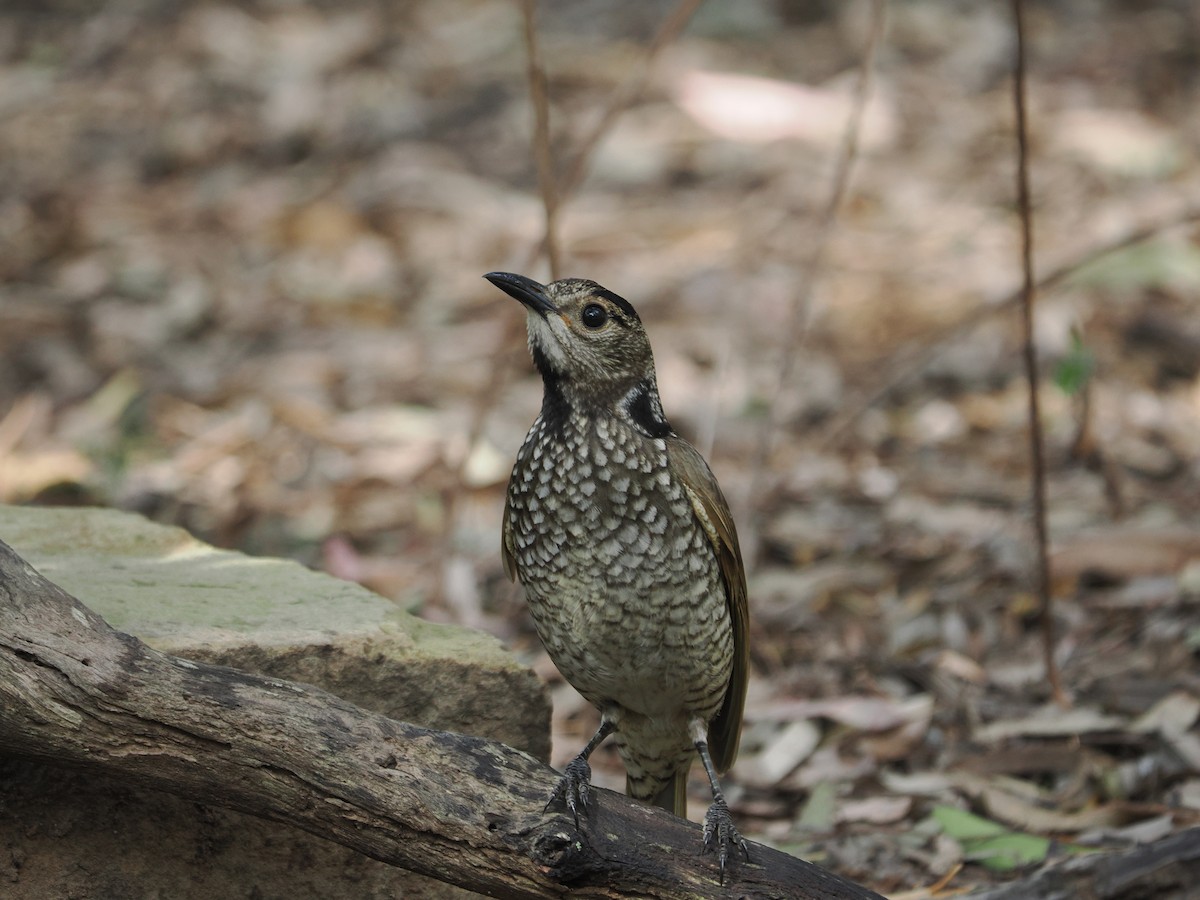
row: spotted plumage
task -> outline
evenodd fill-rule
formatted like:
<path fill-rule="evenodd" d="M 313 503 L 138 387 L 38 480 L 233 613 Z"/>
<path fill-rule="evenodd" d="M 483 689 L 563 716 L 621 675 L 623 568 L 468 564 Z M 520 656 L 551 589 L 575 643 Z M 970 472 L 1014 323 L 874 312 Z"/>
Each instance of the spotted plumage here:
<path fill-rule="evenodd" d="M 588 755 L 611 733 L 627 768 L 627 793 L 682 815 L 686 813 L 686 778 L 698 751 L 714 790 L 714 803 L 706 818 L 705 841 L 718 851 L 723 878 L 728 846 L 745 846 L 735 830 L 716 778 L 736 756 L 747 677 L 745 581 L 734 526 L 717 482 L 699 453 L 673 431 L 661 408 L 650 346 L 638 314 L 626 300 L 591 281 L 567 278 L 544 286 L 517 274 L 491 273 L 486 278 L 527 307 L 530 350 L 544 383 L 543 407 L 521 447 L 510 479 L 504 518 L 502 555 L 507 573 L 522 582 L 539 635 L 562 674 L 601 712 L 601 728 L 567 770 L 555 793 L 577 815 L 588 802 Z"/>

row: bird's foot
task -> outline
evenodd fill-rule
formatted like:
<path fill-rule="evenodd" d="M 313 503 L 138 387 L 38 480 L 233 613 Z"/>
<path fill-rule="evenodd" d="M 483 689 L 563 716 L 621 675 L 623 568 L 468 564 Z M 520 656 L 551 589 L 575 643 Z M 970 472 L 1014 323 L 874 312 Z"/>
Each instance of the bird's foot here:
<path fill-rule="evenodd" d="M 739 847 L 746 861 L 750 859 L 747 845 L 735 826 L 726 801 L 723 797 L 718 797 L 706 813 L 703 830 L 704 846 L 705 852 L 715 852 L 719 863 L 721 883 L 723 886 L 730 847 Z"/>
<path fill-rule="evenodd" d="M 551 796 L 546 805 L 546 810 L 557 801 L 563 801 L 574 818 L 576 826 L 578 829 L 580 811 L 586 811 L 590 796 L 591 768 L 586 758 L 581 755 L 574 758 L 567 766 L 562 777 L 557 783 Z"/>

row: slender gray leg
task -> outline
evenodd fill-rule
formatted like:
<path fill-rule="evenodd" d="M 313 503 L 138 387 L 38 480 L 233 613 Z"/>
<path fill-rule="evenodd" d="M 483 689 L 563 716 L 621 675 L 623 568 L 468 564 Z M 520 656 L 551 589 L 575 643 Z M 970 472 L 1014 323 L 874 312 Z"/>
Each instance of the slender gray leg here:
<path fill-rule="evenodd" d="M 557 800 L 563 800 L 575 819 L 576 828 L 579 826 L 579 811 L 586 808 L 590 798 L 590 785 L 591 771 L 588 759 L 593 751 L 616 729 L 616 723 L 606 716 L 602 716 L 600 726 L 584 748 L 567 766 L 546 805 L 546 809 Z"/>
<path fill-rule="evenodd" d="M 707 740 L 707 724 L 701 719 L 692 720 L 690 728 L 694 743 L 709 780 L 713 796 L 713 803 L 705 815 L 703 832 L 705 851 L 715 851 L 718 857 L 721 884 L 723 885 L 730 846 L 739 847 L 745 859 L 749 861 L 748 847 L 736 828 L 709 752 Z"/>

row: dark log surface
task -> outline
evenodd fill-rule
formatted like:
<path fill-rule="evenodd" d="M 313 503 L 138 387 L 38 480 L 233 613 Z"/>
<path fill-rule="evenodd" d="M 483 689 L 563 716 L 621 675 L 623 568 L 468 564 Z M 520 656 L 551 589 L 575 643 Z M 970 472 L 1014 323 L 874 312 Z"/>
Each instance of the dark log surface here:
<path fill-rule="evenodd" d="M 568 817 L 542 813 L 556 773 L 527 755 L 492 741 L 425 729 L 369 713 L 317 688 L 167 656 L 110 627 L 102 618 L 46 579 L 0 541 L 0 751 L 87 768 L 205 803 L 291 824 L 380 860 L 494 897 L 605 897 L 878 899 L 876 894 L 805 862 L 753 843 L 750 862 L 736 860 L 722 888 L 713 857 L 700 855 L 699 827 L 603 790 L 579 830 Z"/>

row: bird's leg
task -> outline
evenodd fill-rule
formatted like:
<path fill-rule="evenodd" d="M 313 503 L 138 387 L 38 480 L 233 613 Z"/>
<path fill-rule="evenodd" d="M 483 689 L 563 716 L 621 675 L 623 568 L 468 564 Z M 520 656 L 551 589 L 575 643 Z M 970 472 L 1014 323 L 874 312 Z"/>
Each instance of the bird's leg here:
<path fill-rule="evenodd" d="M 715 850 L 718 858 L 721 884 L 723 885 L 729 848 L 736 845 L 741 851 L 745 859 L 749 860 L 748 847 L 735 826 L 710 755 L 707 739 L 707 724 L 701 719 L 693 719 L 690 728 L 694 743 L 708 777 L 713 797 L 713 803 L 705 815 L 703 831 L 705 852 Z"/>
<path fill-rule="evenodd" d="M 574 817 L 576 828 L 579 826 L 579 809 L 586 809 L 590 795 L 591 768 L 588 759 L 597 746 L 616 729 L 616 722 L 602 714 L 600 726 L 584 748 L 566 767 L 563 774 L 546 805 L 546 809 L 557 800 L 563 800 Z"/>

